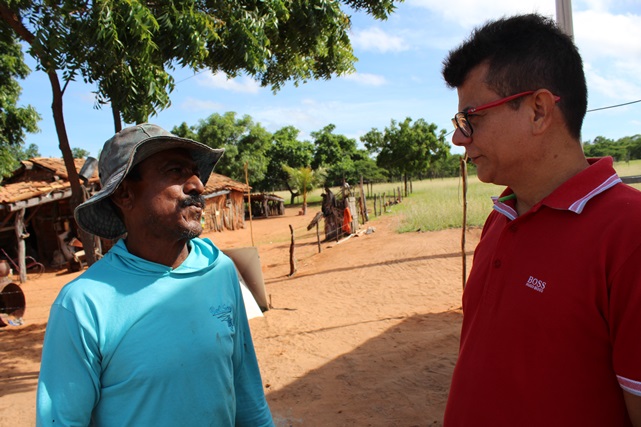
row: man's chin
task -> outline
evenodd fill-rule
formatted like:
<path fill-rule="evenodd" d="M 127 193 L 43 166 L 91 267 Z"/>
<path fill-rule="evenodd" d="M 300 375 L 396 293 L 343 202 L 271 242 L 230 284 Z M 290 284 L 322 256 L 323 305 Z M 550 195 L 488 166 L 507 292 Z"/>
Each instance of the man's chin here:
<path fill-rule="evenodd" d="M 195 225 L 185 228 L 183 233 L 183 237 L 187 239 L 192 239 L 198 237 L 202 234 L 203 230 L 203 229 L 199 222 L 197 225 Z"/>

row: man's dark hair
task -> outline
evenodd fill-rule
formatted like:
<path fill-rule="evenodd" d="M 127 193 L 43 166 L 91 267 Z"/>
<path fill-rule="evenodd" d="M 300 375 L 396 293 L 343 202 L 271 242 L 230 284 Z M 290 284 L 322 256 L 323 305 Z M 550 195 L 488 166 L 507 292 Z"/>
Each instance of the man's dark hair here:
<path fill-rule="evenodd" d="M 583 120 L 587 109 L 587 89 L 581 56 L 571 38 L 560 30 L 553 20 L 537 14 L 528 14 L 491 21 L 474 31 L 462 45 L 450 52 L 444 62 L 442 74 L 449 87 L 455 88 L 463 84 L 470 70 L 486 61 L 489 67 L 485 84 L 503 97 L 530 90 L 547 89 L 561 98 L 559 105 L 569 131 L 572 136 L 579 139 Z"/>

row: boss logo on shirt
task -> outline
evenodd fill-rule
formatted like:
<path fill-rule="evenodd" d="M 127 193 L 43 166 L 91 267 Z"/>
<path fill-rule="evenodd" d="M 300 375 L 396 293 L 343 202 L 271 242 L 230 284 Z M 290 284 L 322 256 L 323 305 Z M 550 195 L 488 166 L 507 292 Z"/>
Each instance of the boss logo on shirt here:
<path fill-rule="evenodd" d="M 227 325 L 233 333 L 235 329 L 234 329 L 232 314 L 232 310 L 231 306 L 227 305 L 221 305 L 215 308 L 212 306 L 209 310 L 211 314 L 227 324 Z"/>
<path fill-rule="evenodd" d="M 526 286 L 537 291 L 541 293 L 545 290 L 546 284 L 547 283 L 543 281 L 532 276 L 530 276 L 526 284 Z"/>

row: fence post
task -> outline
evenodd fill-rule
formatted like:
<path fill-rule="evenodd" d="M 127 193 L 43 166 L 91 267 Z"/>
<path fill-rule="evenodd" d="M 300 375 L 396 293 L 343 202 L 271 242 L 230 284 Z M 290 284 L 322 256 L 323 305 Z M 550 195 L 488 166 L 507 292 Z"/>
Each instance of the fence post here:
<path fill-rule="evenodd" d="M 289 277 L 293 276 L 294 275 L 296 271 L 295 248 L 295 239 L 293 226 L 290 224 L 289 226 L 291 234 L 290 255 L 290 272 Z"/>
<path fill-rule="evenodd" d="M 374 195 L 373 198 L 373 203 L 374 215 L 377 216 L 378 216 L 377 209 L 377 195 Z"/>
<path fill-rule="evenodd" d="M 316 223 L 316 231 L 317 241 L 318 249 L 318 253 L 321 253 L 321 244 L 319 230 L 319 225 L 317 221 Z"/>
<path fill-rule="evenodd" d="M 363 185 L 363 178 L 361 174 L 360 185 L 360 189 L 362 197 L 362 205 L 363 209 L 362 212 L 363 220 L 363 224 L 364 224 L 369 221 L 369 216 L 367 206 L 367 199 L 366 199 L 364 190 Z"/>

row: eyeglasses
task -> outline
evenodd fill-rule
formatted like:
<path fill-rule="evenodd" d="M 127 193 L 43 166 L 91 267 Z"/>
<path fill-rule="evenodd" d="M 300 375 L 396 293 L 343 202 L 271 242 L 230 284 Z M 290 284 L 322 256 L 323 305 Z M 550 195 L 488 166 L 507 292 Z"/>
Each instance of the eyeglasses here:
<path fill-rule="evenodd" d="M 469 120 L 469 116 L 474 115 L 474 113 L 501 105 L 521 97 L 532 94 L 536 91 L 527 91 L 519 93 L 476 107 L 473 107 L 457 113 L 452 120 L 454 127 L 460 129 L 464 136 L 469 138 L 473 133 L 473 129 Z M 561 97 L 555 96 L 555 102 L 559 101 Z"/>

